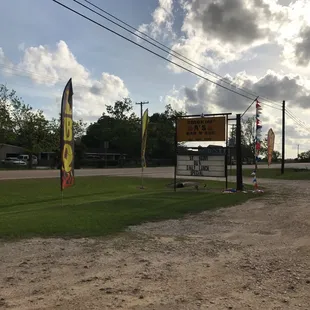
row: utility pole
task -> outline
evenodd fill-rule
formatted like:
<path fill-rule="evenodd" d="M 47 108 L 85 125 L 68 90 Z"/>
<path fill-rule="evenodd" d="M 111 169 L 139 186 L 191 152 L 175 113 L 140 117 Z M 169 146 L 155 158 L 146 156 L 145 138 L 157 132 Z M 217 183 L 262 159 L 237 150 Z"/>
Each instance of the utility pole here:
<path fill-rule="evenodd" d="M 285 158 L 285 111 L 286 113 L 285 104 L 285 100 L 283 100 L 282 109 L 282 155 L 281 170 L 281 174 L 284 174 Z"/>
<path fill-rule="evenodd" d="M 297 158 L 299 158 L 299 143 L 298 145 Z"/>
<path fill-rule="evenodd" d="M 142 123 L 143 111 L 143 105 L 149 104 L 149 102 L 147 101 L 143 102 L 140 102 L 135 104 L 140 105 L 140 111 L 141 127 L 141 138 L 142 136 L 142 131 L 143 127 L 142 129 L 143 125 Z"/>

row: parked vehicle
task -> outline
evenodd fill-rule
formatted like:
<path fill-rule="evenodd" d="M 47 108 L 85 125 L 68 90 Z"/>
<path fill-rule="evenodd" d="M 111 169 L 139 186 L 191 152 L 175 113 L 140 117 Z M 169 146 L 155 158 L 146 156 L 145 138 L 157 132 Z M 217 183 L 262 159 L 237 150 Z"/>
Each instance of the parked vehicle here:
<path fill-rule="evenodd" d="M 8 166 L 26 166 L 27 164 L 26 162 L 20 159 L 13 157 L 8 157 L 3 160 L 2 159 L 2 164 Z"/>
<path fill-rule="evenodd" d="M 29 162 L 29 155 L 22 155 L 24 154 L 20 155 L 17 157 L 18 159 L 23 161 L 27 163 Z M 38 160 L 36 156 L 34 155 L 32 155 L 32 165 L 35 166 L 38 164 Z"/>

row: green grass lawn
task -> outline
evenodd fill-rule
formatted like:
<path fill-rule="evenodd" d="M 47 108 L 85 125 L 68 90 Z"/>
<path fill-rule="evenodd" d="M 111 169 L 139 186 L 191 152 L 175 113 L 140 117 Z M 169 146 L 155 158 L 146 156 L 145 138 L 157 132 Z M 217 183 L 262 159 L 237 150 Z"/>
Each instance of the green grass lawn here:
<path fill-rule="evenodd" d="M 257 173 L 257 177 L 260 178 L 278 179 L 295 180 L 310 180 L 310 170 L 297 170 L 290 168 L 285 168 L 285 172 L 282 176 L 280 168 L 274 169 L 276 168 L 260 168 L 258 167 Z M 251 177 L 251 173 L 253 172 L 253 169 L 243 169 L 243 176 L 246 177 Z M 234 170 L 229 170 L 229 174 L 232 175 L 236 175 L 236 170 L 232 169 Z"/>
<path fill-rule="evenodd" d="M 102 236 L 123 231 L 126 227 L 148 221 L 181 217 L 187 213 L 199 212 L 205 210 L 239 204 L 254 196 L 251 194 L 222 194 L 221 190 L 225 186 L 223 182 L 214 182 L 206 181 L 208 190 L 189 190 L 188 188 L 180 189 L 175 193 L 167 186 L 170 180 L 150 179 L 145 180 L 145 189 L 139 189 L 140 179 L 127 177 L 108 177 L 81 177 L 76 179 L 76 185 L 72 188 L 66 189 L 63 193 L 63 205 L 61 200 L 60 183 L 58 179 L 12 180 L 0 181 L 0 238 L 20 238 L 38 236 L 46 237 L 51 236 L 69 237 L 92 236 Z"/>

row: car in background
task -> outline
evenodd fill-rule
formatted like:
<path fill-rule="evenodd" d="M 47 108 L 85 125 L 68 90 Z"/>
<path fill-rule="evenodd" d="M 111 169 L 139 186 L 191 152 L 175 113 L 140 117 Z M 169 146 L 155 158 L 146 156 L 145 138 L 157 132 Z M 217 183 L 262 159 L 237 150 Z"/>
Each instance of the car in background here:
<path fill-rule="evenodd" d="M 21 160 L 27 163 L 29 162 L 29 157 L 31 156 L 27 155 L 22 155 L 24 154 L 17 156 L 17 159 Z M 36 156 L 34 155 L 32 155 L 32 165 L 35 166 L 38 164 L 38 160 Z"/>
<path fill-rule="evenodd" d="M 6 166 L 26 166 L 27 164 L 26 162 L 20 159 L 13 157 L 8 157 L 3 160 L 2 159 L 2 164 Z"/>

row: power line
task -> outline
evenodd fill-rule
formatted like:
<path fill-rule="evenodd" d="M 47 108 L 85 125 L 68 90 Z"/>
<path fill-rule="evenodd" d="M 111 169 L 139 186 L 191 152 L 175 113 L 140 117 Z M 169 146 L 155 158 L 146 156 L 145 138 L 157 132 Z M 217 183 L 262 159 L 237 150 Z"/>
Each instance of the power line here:
<path fill-rule="evenodd" d="M 42 79 L 42 82 L 47 82 L 53 84 L 61 83 L 66 81 L 66 79 L 52 77 L 51 75 L 42 75 L 30 70 L 18 68 L 12 68 L 11 66 L 7 66 L 4 64 L 0 64 L 0 67 L 3 67 L 11 70 L 10 74 L 16 76 L 29 78 L 31 77 L 28 75 L 32 75 L 37 78 Z M 75 87 L 87 88 L 88 86 L 79 83 L 75 83 Z M 274 106 L 264 103 L 264 105 L 277 110 L 279 111 L 283 110 Z M 243 117 L 246 113 L 251 107 L 257 99 L 254 99 L 250 105 L 247 109 L 242 115 Z M 14 82 L 14 84 L 16 84 L 21 85 L 18 83 Z M 56 84 L 52 86 L 56 87 Z M 304 126 L 300 125 L 304 128 L 305 130 Z"/>
<path fill-rule="evenodd" d="M 36 72 L 30 70 L 18 68 L 12 68 L 12 67 L 1 64 L 0 63 L 0 68 L 10 69 L 11 71 L 9 74 L 13 76 L 23 77 L 27 78 L 31 78 L 31 75 L 36 78 L 42 80 L 39 82 L 44 83 L 49 83 L 54 85 L 51 86 L 56 86 L 55 84 L 60 83 L 67 82 L 68 78 L 52 77 L 54 76 L 49 75 L 45 75 L 39 74 Z M 75 87 L 87 88 L 91 88 L 90 87 L 84 84 L 74 82 Z M 6 72 L 3 69 L 2 72 Z"/>
<path fill-rule="evenodd" d="M 274 109 L 280 111 L 282 111 L 282 109 L 275 106 L 273 106 L 269 104 L 268 104 L 265 102 L 263 102 L 264 106 L 266 106 Z"/>
<path fill-rule="evenodd" d="M 305 126 L 300 120 L 287 113 L 285 114 L 290 117 L 300 128 L 304 130 L 309 132 L 310 134 L 310 128 Z"/>
<path fill-rule="evenodd" d="M 145 41 L 161 50 L 178 59 L 203 72 L 209 75 L 221 80 L 221 82 L 225 83 L 251 96 L 259 96 L 253 92 L 243 87 L 233 85 L 233 82 L 227 81 L 226 78 L 197 63 L 193 61 L 181 54 L 173 50 L 167 46 L 143 32 L 132 26 L 110 13 L 98 6 L 87 0 L 84 0 L 85 2 L 104 13 L 130 28 L 136 32 L 131 31 L 128 29 L 115 22 L 103 15 L 99 13 L 77 0 L 72 0 L 81 6 L 98 15 L 128 32 Z M 141 34 L 158 44 L 155 44 L 144 38 L 138 35 L 137 33 Z M 263 99 L 272 103 L 277 103 L 267 98 L 261 97 Z M 182 57 L 183 59 L 179 58 Z"/>
<path fill-rule="evenodd" d="M 308 131 L 310 134 L 310 128 L 302 121 L 296 117 L 293 113 L 286 109 L 285 114 L 286 112 L 286 115 L 290 117 L 298 126 L 306 131 Z"/>
<path fill-rule="evenodd" d="M 244 116 L 253 105 L 258 99 L 260 97 L 257 97 L 257 98 L 253 100 L 253 101 L 243 113 L 241 116 L 242 117 Z M 262 101 L 263 105 L 279 111 L 282 111 L 282 109 L 272 105 L 265 103 L 267 102 L 263 102 Z M 261 101 L 259 101 L 260 102 L 261 104 Z"/>
<path fill-rule="evenodd" d="M 253 101 L 243 113 L 241 116 L 241 119 L 246 113 L 258 99 L 260 97 L 256 97 Z"/>
<path fill-rule="evenodd" d="M 11 70 L 10 75 L 29 78 L 31 74 L 32 76 L 42 80 L 42 82 L 46 82 L 51 84 L 55 84 L 64 82 L 67 80 L 64 78 L 54 77 L 50 75 L 42 75 L 30 70 L 12 67 L 8 65 L 2 64 L 0 64 L 0 68 L 3 67 L 4 69 L 8 69 Z M 281 111 L 282 109 L 276 107 L 276 106 L 268 104 L 265 102 L 263 102 L 264 106 L 266 106 L 276 110 Z M 242 115 L 243 117 L 246 113 L 251 107 L 257 99 L 254 99 L 250 105 L 245 111 Z M 76 88 L 77 87 L 83 87 L 87 88 L 88 86 L 79 83 L 75 83 Z M 212 94 L 213 97 L 216 94 Z M 57 85 L 52 85 L 55 86 Z"/>
<path fill-rule="evenodd" d="M 98 22 L 79 12 L 71 8 L 56 0 L 51 0 L 54 2 L 59 5 L 76 14 L 93 23 L 114 34 L 124 39 L 141 48 L 162 59 L 176 66 L 197 76 L 224 89 L 250 100 L 254 99 L 243 94 L 241 94 L 234 90 L 222 85 L 207 78 L 199 74 L 198 74 L 191 70 L 161 55 L 142 45 L 132 40 L 113 30 L 103 25 Z"/>
<path fill-rule="evenodd" d="M 305 129 L 309 129 L 310 130 L 303 122 L 290 112 L 287 110 L 285 111 L 286 115 L 287 115 L 299 125 Z"/>

